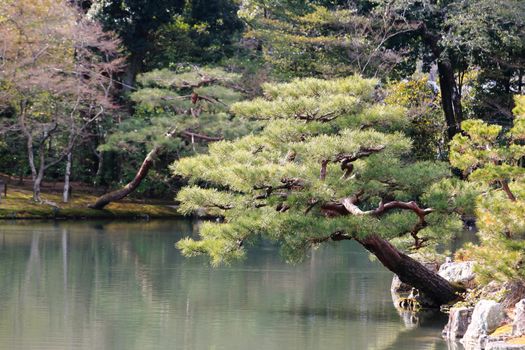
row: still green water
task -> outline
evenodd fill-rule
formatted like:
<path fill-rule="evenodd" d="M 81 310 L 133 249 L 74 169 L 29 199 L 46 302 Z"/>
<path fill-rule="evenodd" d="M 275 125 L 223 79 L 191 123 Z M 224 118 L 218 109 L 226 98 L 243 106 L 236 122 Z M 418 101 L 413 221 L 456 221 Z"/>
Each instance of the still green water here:
<path fill-rule="evenodd" d="M 0 224 L 0 349 L 18 350 L 45 349 L 127 349 L 225 349 L 229 350 L 288 349 L 447 349 L 447 345 L 439 336 L 445 320 L 438 315 L 414 318 L 400 316 L 392 305 L 389 289 L 392 275 L 378 263 L 371 262 L 363 249 L 351 242 L 321 248 L 313 252 L 310 258 L 298 266 L 288 266 L 279 258 L 278 249 L 268 244 L 252 249 L 247 260 L 228 267 L 210 268 L 204 258 L 185 259 L 173 246 L 183 236 L 196 235 L 198 223 L 181 220 L 175 221 L 132 222 L 35 223 L 21 222 Z"/>

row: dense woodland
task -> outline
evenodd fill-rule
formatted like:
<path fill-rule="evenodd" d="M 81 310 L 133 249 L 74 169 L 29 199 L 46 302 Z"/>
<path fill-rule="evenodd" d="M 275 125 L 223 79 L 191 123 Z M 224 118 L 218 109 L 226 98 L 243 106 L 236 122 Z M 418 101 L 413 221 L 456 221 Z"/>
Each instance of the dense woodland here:
<path fill-rule="evenodd" d="M 404 281 L 420 290 L 437 306 L 455 300 L 462 290 L 425 268 L 415 257 L 435 256 L 437 245 L 462 233 L 466 224 L 477 225 L 479 240 L 456 253 L 458 259 L 477 260 L 480 280 L 519 281 L 525 279 L 525 167 L 525 2 L 518 0 L 170 0 L 155 1 L 137 0 L 0 0 L 0 172 L 13 186 L 30 184 L 34 202 L 60 207 L 61 203 L 50 203 L 42 194 L 42 183 L 60 182 L 64 203 L 69 200 L 72 185 L 102 195 L 90 207 L 98 210 L 123 197 L 176 200 L 182 213 L 203 212 L 219 219 L 202 225 L 201 240 L 182 240 L 178 245 L 185 255 L 208 254 L 215 265 L 243 257 L 247 249 L 261 237 L 278 242 L 287 261 L 300 261 L 315 247 L 328 241 L 355 240 Z"/>

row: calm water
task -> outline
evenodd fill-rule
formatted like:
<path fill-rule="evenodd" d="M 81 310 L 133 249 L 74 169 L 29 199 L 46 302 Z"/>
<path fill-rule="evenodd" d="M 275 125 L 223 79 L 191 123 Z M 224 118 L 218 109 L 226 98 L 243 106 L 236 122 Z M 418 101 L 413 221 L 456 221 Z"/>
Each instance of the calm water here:
<path fill-rule="evenodd" d="M 367 254 L 352 242 L 320 248 L 300 266 L 289 266 L 281 261 L 277 249 L 269 245 L 253 250 L 247 260 L 229 267 L 211 269 L 204 259 L 184 259 L 173 246 L 183 236 L 196 234 L 198 224 L 182 221 L 135 223 L 0 223 L 0 349 L 98 349 L 199 349 L 280 349 L 448 349 L 439 336 L 445 319 L 432 315 L 416 320 L 400 316 L 392 306 L 389 290 L 391 275 L 377 263 L 369 261 Z"/>

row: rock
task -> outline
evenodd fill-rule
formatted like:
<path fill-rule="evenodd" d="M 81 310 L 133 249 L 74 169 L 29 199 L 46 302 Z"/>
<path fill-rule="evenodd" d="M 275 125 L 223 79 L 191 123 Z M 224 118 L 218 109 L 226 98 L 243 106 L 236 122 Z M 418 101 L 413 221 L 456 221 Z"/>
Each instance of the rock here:
<path fill-rule="evenodd" d="M 467 329 L 463 338 L 461 341 L 467 348 L 473 346 L 483 349 L 488 335 L 498 328 L 503 322 L 505 318 L 504 310 L 501 304 L 491 300 L 480 300 L 475 307 L 471 318 L 471 322 Z"/>
<path fill-rule="evenodd" d="M 411 286 L 405 283 L 401 282 L 401 281 L 397 275 L 394 275 L 392 280 L 391 287 L 391 293 L 394 293 L 398 295 L 402 295 L 405 293 L 407 294 L 411 292 L 412 288 Z"/>
<path fill-rule="evenodd" d="M 514 336 L 520 336 L 525 334 L 525 299 L 521 299 L 515 306 L 513 325 L 513 327 L 512 332 Z"/>
<path fill-rule="evenodd" d="M 473 308 L 465 307 L 460 307 L 456 308 L 451 308 L 449 315 L 449 320 L 442 333 L 444 338 L 452 340 L 460 339 L 464 336 L 471 321 L 472 314 L 473 312 Z"/>
<path fill-rule="evenodd" d="M 422 294 L 411 286 L 401 281 L 397 275 L 394 275 L 392 280 L 391 287 L 391 293 L 393 302 L 396 307 L 400 307 L 401 302 L 405 299 L 412 299 L 418 303 L 422 306 L 430 306 L 435 307 L 432 300 L 427 298 Z M 438 271 L 439 264 L 435 262 L 421 262 L 425 267 L 430 270 L 436 272 Z"/>
<path fill-rule="evenodd" d="M 439 269 L 438 274 L 444 278 L 448 281 L 456 285 L 466 288 L 473 288 L 475 284 L 474 262 L 473 261 L 457 262 L 452 262 L 448 261 L 441 265 Z"/>
<path fill-rule="evenodd" d="M 525 350 L 525 345 L 519 344 L 510 344 L 504 341 L 498 341 L 496 342 L 490 342 L 485 346 L 485 350 Z"/>

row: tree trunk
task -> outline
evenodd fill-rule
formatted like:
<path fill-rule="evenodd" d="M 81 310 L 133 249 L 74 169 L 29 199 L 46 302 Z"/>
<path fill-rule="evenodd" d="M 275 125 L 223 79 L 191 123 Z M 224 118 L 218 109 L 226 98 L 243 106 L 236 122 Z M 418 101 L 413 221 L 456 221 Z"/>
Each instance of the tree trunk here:
<path fill-rule="evenodd" d="M 447 134 L 450 141 L 460 130 L 460 124 L 462 121 L 462 113 L 461 98 L 455 80 L 453 66 L 448 58 L 446 59 L 438 59 L 438 67 L 439 79 L 441 94 L 441 101 L 447 126 Z"/>
<path fill-rule="evenodd" d="M 70 198 L 70 181 L 72 162 L 72 152 L 69 152 L 67 155 L 66 165 L 64 181 L 63 196 L 63 201 L 64 203 L 68 203 Z"/>
<path fill-rule="evenodd" d="M 118 190 L 108 193 L 98 198 L 95 203 L 88 206 L 89 208 L 101 210 L 102 209 L 111 202 L 119 200 L 125 197 L 131 193 L 139 186 L 141 182 L 146 176 L 153 163 L 155 157 L 161 148 L 160 146 L 155 146 L 153 150 L 149 152 L 147 156 L 144 160 L 140 168 L 132 181 L 122 188 Z"/>
<path fill-rule="evenodd" d="M 518 93 L 521 94 L 522 94 L 523 90 L 523 71 L 524 70 L 520 69 L 518 71 Z"/>
<path fill-rule="evenodd" d="M 379 259 L 379 261 L 388 269 L 397 275 L 401 281 L 417 289 L 428 298 L 434 302 L 436 307 L 458 299 L 457 290 L 446 280 L 434 272 L 429 270 L 422 264 L 405 254 L 396 249 L 390 242 L 375 235 L 371 235 L 363 239 L 356 240 Z"/>
<path fill-rule="evenodd" d="M 134 88 L 135 83 L 137 74 L 141 71 L 143 58 L 143 54 L 136 53 L 132 53 L 129 58 L 123 76 L 122 84 L 124 93 L 130 93 Z"/>
<path fill-rule="evenodd" d="M 39 148 L 38 147 L 39 155 L 39 168 L 35 178 L 33 180 L 33 200 L 40 203 L 42 202 L 41 195 L 41 184 L 43 180 L 46 167 L 45 166 L 45 143 L 41 141 Z"/>
<path fill-rule="evenodd" d="M 33 141 L 31 137 L 28 137 L 27 142 L 27 146 L 28 160 L 30 167 L 32 180 L 33 182 L 36 180 L 37 174 L 36 168 L 34 160 Z"/>
<path fill-rule="evenodd" d="M 423 40 L 432 53 L 437 63 L 441 96 L 441 103 L 444 113 L 447 126 L 447 135 L 450 141 L 460 130 L 460 124 L 462 121 L 462 115 L 461 96 L 457 86 L 454 74 L 454 67 L 449 57 L 443 51 L 440 45 L 441 35 L 431 31 L 423 24 L 421 28 Z"/>
<path fill-rule="evenodd" d="M 99 152 L 95 152 L 98 162 L 97 163 L 97 170 L 95 175 L 94 186 L 97 186 L 101 184 L 102 182 L 102 176 L 104 161 L 104 155 L 103 151 L 97 151 Z"/>
<path fill-rule="evenodd" d="M 41 195 L 41 185 L 43 178 L 43 171 L 41 174 L 40 172 L 33 183 L 33 200 L 40 203 L 42 202 Z"/>

